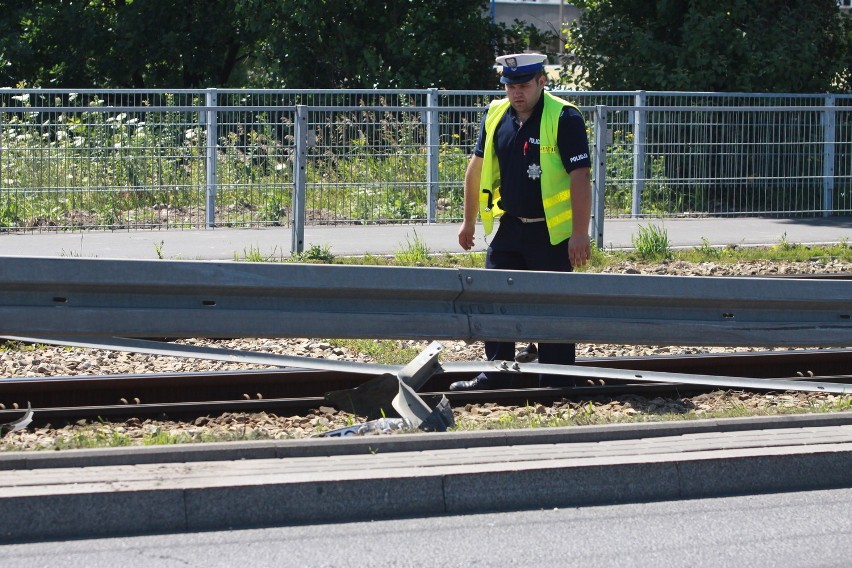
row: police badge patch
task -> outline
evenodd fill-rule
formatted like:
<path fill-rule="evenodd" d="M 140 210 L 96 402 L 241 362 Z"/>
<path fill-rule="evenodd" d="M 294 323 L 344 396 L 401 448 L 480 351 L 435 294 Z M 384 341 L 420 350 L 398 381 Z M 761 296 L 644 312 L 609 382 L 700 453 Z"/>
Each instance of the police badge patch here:
<path fill-rule="evenodd" d="M 536 164 L 531 164 L 528 168 L 528 175 L 529 179 L 533 179 L 533 180 L 541 178 L 542 169 L 540 165 Z"/>

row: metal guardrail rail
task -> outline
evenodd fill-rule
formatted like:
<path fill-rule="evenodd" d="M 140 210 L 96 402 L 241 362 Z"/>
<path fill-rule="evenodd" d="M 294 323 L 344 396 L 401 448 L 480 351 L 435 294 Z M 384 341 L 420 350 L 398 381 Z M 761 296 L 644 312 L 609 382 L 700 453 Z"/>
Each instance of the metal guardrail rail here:
<path fill-rule="evenodd" d="M 689 277 L 453 269 L 257 263 L 115 260 L 108 259 L 0 257 L 0 336 L 63 337 L 315 337 L 456 340 L 524 340 L 657 345 L 829 347 L 852 347 L 852 282 L 839 281 L 726 277 Z"/>

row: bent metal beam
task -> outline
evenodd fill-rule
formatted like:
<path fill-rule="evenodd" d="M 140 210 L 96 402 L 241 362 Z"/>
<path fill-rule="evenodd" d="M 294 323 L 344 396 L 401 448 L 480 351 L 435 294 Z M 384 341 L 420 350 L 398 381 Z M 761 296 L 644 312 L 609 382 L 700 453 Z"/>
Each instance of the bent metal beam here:
<path fill-rule="evenodd" d="M 103 349 L 156 355 L 275 366 L 361 374 L 373 376 L 394 375 L 414 391 L 419 390 L 431 375 L 443 373 L 468 373 L 491 372 L 513 374 L 538 374 L 543 372 L 565 376 L 628 382 L 644 382 L 680 385 L 704 385 L 739 389 L 835 393 L 844 395 L 850 391 L 849 384 L 795 380 L 739 377 L 632 370 L 570 365 L 554 365 L 497 361 L 461 362 L 437 362 L 437 356 L 442 347 L 435 341 L 407 366 L 333 360 L 187 345 L 156 341 L 109 337 L 82 339 L 63 337 L 37 337 L 0 336 L 11 340 L 96 349 Z"/>

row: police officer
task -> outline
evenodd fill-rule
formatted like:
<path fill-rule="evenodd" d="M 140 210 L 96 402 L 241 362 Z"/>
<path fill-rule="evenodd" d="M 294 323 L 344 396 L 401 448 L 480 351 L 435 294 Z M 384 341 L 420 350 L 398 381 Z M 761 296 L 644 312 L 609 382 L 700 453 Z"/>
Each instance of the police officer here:
<path fill-rule="evenodd" d="M 586 263 L 591 255 L 589 232 L 591 205 L 591 185 L 589 147 L 584 120 L 578 108 L 545 91 L 544 54 L 524 53 L 497 57 L 497 63 L 502 66 L 501 80 L 507 96 L 490 104 L 483 118 L 478 139 L 466 171 L 464 183 L 464 220 L 458 232 L 459 245 L 467 251 L 473 247 L 477 215 L 481 217 L 485 235 L 492 231 L 494 217 L 500 217 L 499 226 L 487 249 L 485 268 L 568 272 Z M 482 373 L 473 379 L 451 383 L 450 389 L 455 391 L 510 387 L 510 374 Z M 541 343 L 538 349 L 539 362 L 546 364 L 574 364 L 575 346 L 569 343 Z M 486 341 L 485 352 L 487 360 L 512 360 L 515 355 L 515 343 Z M 572 386 L 571 378 L 543 374 L 539 379 L 540 386 Z"/>

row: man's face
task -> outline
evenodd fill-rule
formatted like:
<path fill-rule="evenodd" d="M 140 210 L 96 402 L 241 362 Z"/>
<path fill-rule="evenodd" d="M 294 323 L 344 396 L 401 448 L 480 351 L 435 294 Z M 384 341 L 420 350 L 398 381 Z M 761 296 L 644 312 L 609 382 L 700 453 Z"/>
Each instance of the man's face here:
<path fill-rule="evenodd" d="M 525 83 L 506 84 L 505 89 L 511 105 L 517 113 L 527 113 L 532 112 L 538 102 L 545 84 L 545 79 L 542 75 Z"/>

